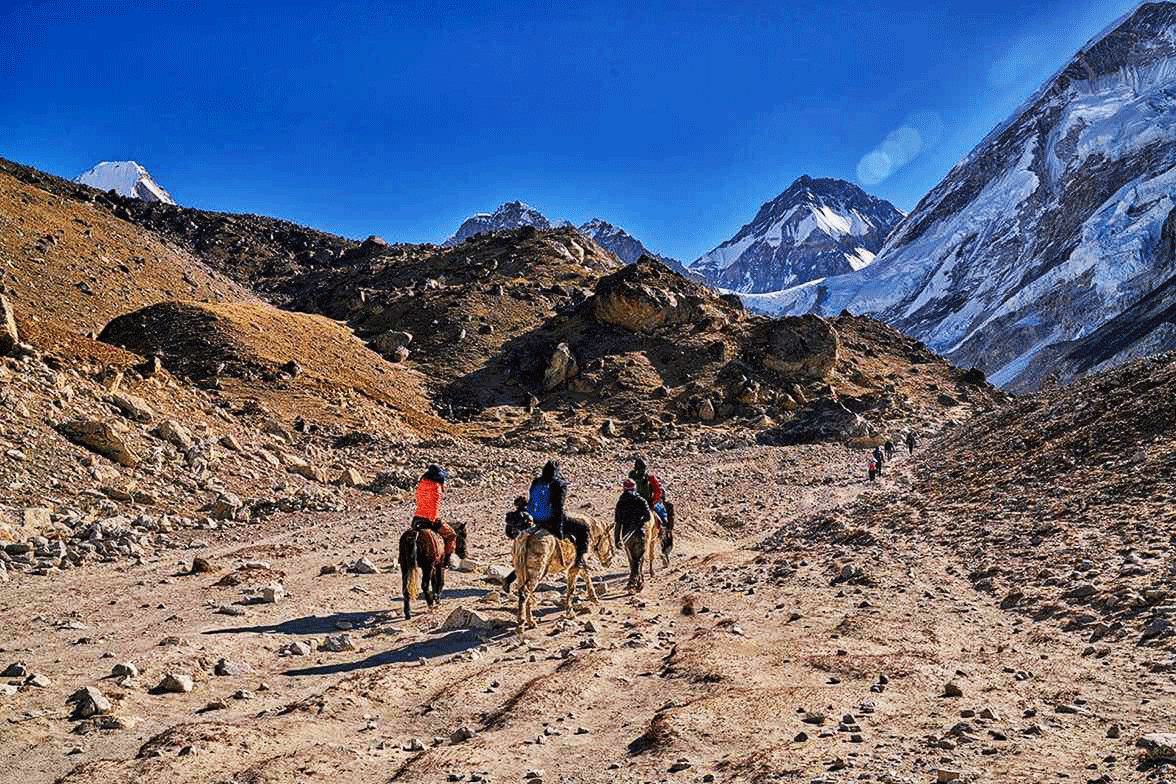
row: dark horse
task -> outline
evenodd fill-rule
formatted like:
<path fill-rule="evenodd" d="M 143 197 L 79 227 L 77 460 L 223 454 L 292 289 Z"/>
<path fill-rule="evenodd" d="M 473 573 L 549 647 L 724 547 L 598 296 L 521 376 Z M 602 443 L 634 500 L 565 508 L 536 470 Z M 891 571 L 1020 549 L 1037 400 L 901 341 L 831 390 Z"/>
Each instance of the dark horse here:
<path fill-rule="evenodd" d="M 410 602 L 423 593 L 430 609 L 440 600 L 444 585 L 444 543 L 440 535 L 431 530 L 414 528 L 402 534 L 399 543 L 399 563 L 402 574 L 402 585 L 405 619 L 411 618 Z M 467 535 L 465 523 L 449 523 L 457 534 L 456 555 L 464 559 L 467 551 L 466 544 Z"/>

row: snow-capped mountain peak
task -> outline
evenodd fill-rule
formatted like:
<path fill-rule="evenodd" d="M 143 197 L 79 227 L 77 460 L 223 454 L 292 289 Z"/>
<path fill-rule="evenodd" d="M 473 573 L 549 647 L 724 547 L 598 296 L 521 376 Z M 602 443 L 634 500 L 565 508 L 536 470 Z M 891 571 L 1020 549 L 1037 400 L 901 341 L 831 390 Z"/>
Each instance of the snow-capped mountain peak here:
<path fill-rule="evenodd" d="M 442 244 L 447 245 L 455 245 L 476 234 L 516 229 L 525 226 L 533 226 L 540 229 L 548 229 L 553 227 L 550 221 L 539 211 L 520 201 L 513 201 L 502 204 L 493 213 L 478 213 L 466 219 L 452 236 Z"/>
<path fill-rule="evenodd" d="M 999 125 L 928 194 L 894 232 L 871 267 L 778 293 L 753 304 L 784 312 L 837 312 L 843 309 L 876 314 L 961 364 L 979 366 L 996 382 L 1017 389 L 1032 388 L 1054 374 L 1064 380 L 1096 362 L 1106 367 L 1133 355 L 1176 347 L 1176 329 L 1155 315 L 1153 292 L 1170 291 L 1176 276 L 1176 110 L 1176 2 L 1148 2 L 1086 45 L 1012 116 Z"/>
<path fill-rule="evenodd" d="M 673 259 L 651 251 L 640 241 L 621 228 L 616 226 L 601 218 L 592 218 L 577 228 L 581 233 L 589 237 L 624 263 L 628 264 L 636 262 L 641 256 L 647 255 L 680 269 L 680 263 Z"/>
<path fill-rule="evenodd" d="M 104 191 L 112 190 L 122 196 L 138 198 L 145 201 L 158 202 L 175 205 L 175 201 L 167 191 L 155 181 L 142 165 L 134 161 L 120 161 L 118 162 L 102 162 L 75 178 L 75 182 L 97 188 Z"/>
<path fill-rule="evenodd" d="M 784 192 L 761 207 L 752 221 L 742 227 L 735 236 L 693 262 L 689 267 L 714 285 L 742 292 L 762 292 L 783 289 L 823 277 L 851 272 L 869 265 L 891 231 L 904 216 L 890 203 L 870 195 L 851 183 L 834 179 L 814 179 L 804 174 Z"/>

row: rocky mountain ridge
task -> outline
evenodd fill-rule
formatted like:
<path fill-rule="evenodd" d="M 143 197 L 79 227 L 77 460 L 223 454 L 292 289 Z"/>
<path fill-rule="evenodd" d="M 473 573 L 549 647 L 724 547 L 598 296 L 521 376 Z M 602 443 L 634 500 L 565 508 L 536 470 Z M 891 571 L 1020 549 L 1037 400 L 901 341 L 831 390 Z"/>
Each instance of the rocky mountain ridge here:
<path fill-rule="evenodd" d="M 713 285 L 742 293 L 756 293 L 774 291 L 863 268 L 871 264 L 889 234 L 902 218 L 902 214 L 888 202 L 869 195 L 853 184 L 836 179 L 813 179 L 806 175 L 799 178 L 779 196 L 763 205 L 750 223 L 746 224 L 729 240 L 692 262 L 688 267 Z"/>
<path fill-rule="evenodd" d="M 1090 43 L 1019 110 L 954 167 L 902 223 L 870 267 L 848 275 L 817 281 L 771 296 L 766 305 L 782 313 L 852 311 L 874 313 L 960 363 L 979 366 L 997 382 L 1015 389 L 1033 388 L 1052 375 L 1050 358 L 1080 353 L 1060 366 L 1063 380 L 1094 366 L 1108 367 L 1140 353 L 1172 347 L 1172 329 L 1153 307 L 1132 308 L 1176 275 L 1171 236 L 1176 192 L 1176 113 L 1167 97 L 1176 86 L 1176 3 L 1146 3 Z M 1097 351 L 1082 356 L 1090 335 L 1113 322 L 1116 342 L 1097 341 Z"/>

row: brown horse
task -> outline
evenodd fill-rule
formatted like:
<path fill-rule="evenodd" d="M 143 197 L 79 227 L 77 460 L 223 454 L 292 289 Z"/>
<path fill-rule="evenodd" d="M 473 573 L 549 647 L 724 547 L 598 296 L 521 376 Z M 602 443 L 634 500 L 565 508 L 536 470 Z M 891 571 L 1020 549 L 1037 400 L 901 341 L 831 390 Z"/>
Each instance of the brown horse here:
<path fill-rule="evenodd" d="M 411 618 L 411 601 L 416 599 L 422 591 L 430 610 L 439 601 L 444 587 L 444 542 L 440 535 L 430 529 L 420 529 L 413 527 L 400 536 L 398 559 L 402 574 L 402 590 L 405 619 Z M 467 552 L 467 534 L 465 523 L 449 523 L 457 535 L 456 554 L 464 559 Z"/>
<path fill-rule="evenodd" d="M 517 575 L 519 600 L 518 613 L 518 631 L 536 626 L 532 613 L 535 592 L 540 581 L 547 576 L 567 572 L 567 584 L 564 603 L 566 617 L 574 617 L 573 598 L 577 580 L 582 575 L 586 583 L 589 602 L 599 602 L 588 567 L 581 569 L 574 567 L 575 549 L 573 541 L 562 539 L 539 527 L 532 527 L 519 535 L 513 543 L 513 564 Z M 593 518 L 568 515 L 568 519 L 584 523 L 589 529 L 589 546 L 605 568 L 611 564 L 614 552 L 610 529 Z"/>

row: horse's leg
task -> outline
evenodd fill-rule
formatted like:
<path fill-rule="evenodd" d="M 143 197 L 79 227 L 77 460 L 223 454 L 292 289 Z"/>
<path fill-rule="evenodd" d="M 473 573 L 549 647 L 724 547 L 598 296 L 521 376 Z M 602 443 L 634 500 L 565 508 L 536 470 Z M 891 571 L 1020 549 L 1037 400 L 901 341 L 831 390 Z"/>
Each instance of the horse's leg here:
<path fill-rule="evenodd" d="M 567 585 L 564 599 L 565 617 L 572 618 L 575 616 L 573 599 L 577 579 L 580 571 L 574 567 L 569 567 L 566 572 L 566 581 Z"/>
<path fill-rule="evenodd" d="M 432 577 L 434 566 L 430 563 L 422 566 L 422 591 L 425 597 L 429 609 L 432 610 L 434 603 L 434 598 L 432 588 Z"/>
<path fill-rule="evenodd" d="M 412 577 L 411 570 L 402 566 L 402 591 L 404 611 L 404 616 L 406 620 L 411 619 L 410 586 Z"/>
<path fill-rule="evenodd" d="M 434 568 L 433 583 L 435 602 L 439 605 L 441 600 L 444 587 L 446 569 L 440 567 Z"/>
<path fill-rule="evenodd" d="M 587 588 L 588 600 L 593 603 L 599 603 L 599 597 L 592 580 L 592 576 L 589 570 L 586 567 L 582 572 Z"/>

